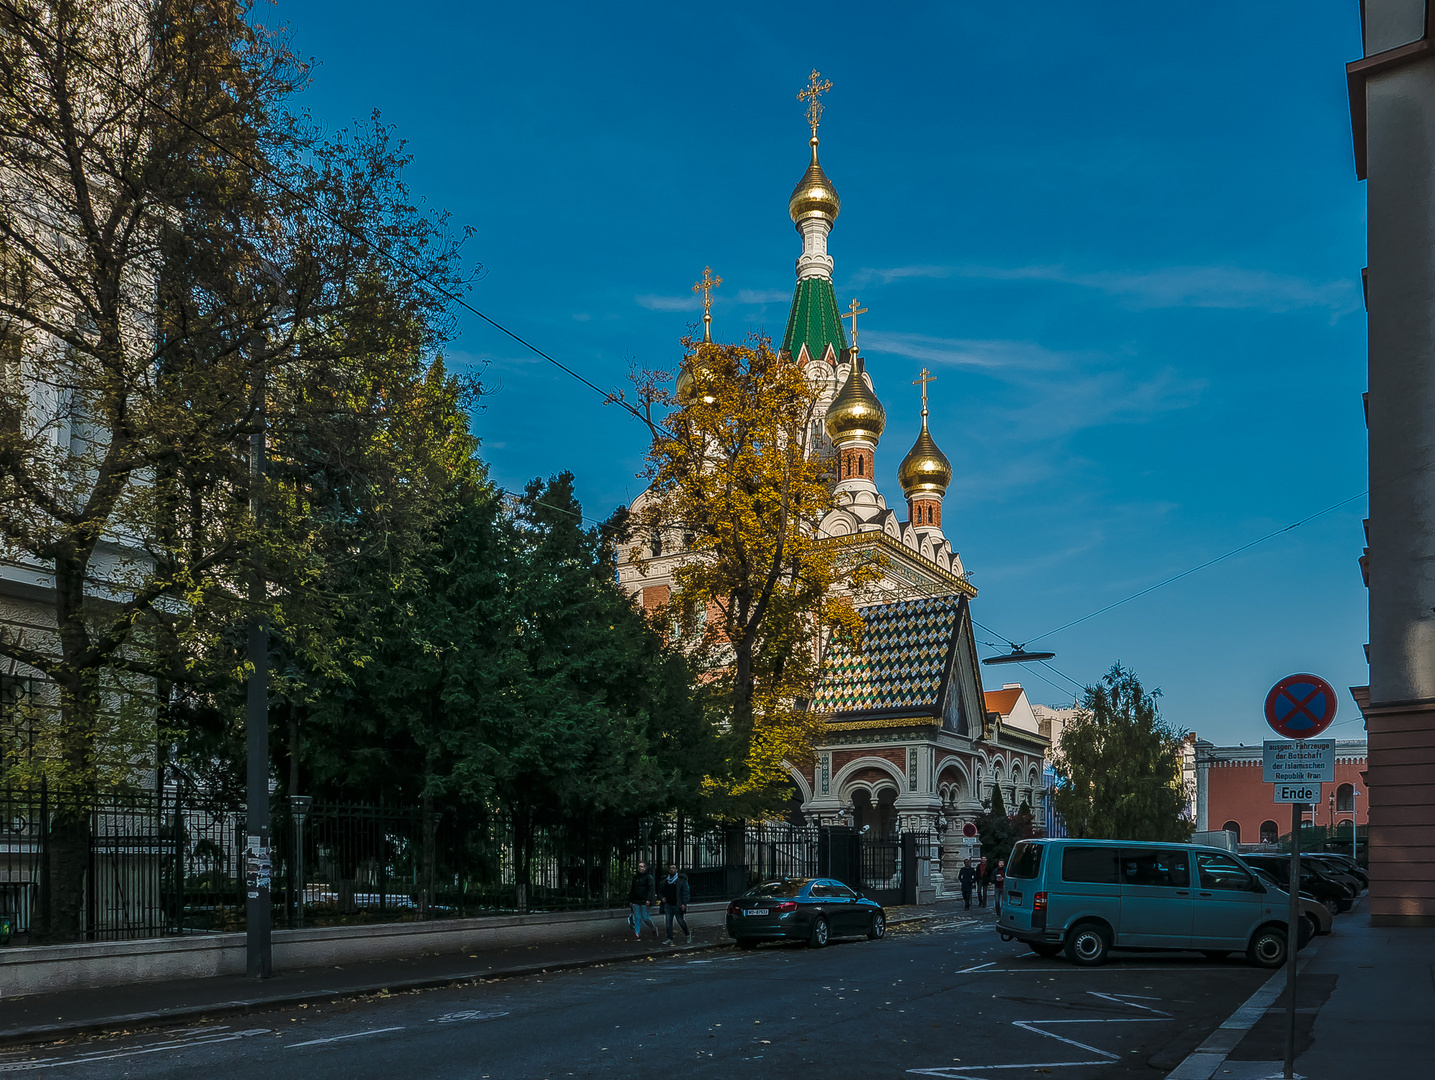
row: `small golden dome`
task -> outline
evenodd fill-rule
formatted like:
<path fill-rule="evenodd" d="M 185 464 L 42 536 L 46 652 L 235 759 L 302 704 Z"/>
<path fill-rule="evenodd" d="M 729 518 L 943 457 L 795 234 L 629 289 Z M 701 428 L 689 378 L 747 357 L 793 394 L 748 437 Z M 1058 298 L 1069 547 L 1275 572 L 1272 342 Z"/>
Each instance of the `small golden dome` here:
<path fill-rule="evenodd" d="M 695 372 L 706 380 L 712 377 L 712 369 L 702 358 L 701 346 L 696 354 L 685 359 L 675 381 L 675 394 L 679 404 L 683 406 L 691 404 L 694 399 L 697 380 Z"/>
<path fill-rule="evenodd" d="M 878 441 L 885 427 L 885 409 L 865 381 L 863 359 L 859 355 L 855 360 L 848 378 L 826 413 L 824 424 L 829 437 L 834 443 L 853 438 L 865 438 L 874 443 Z"/>
<path fill-rule="evenodd" d="M 811 137 L 812 157 L 810 165 L 794 189 L 789 200 L 789 213 L 792 221 L 800 228 L 802 221 L 810 217 L 824 218 L 830 226 L 834 222 L 840 211 L 840 200 L 834 187 L 819 164 L 817 149 L 819 141 L 815 134 Z"/>
<path fill-rule="evenodd" d="M 953 471 L 948 459 L 939 449 L 930 435 L 924 415 L 921 431 L 914 445 L 900 464 L 898 472 L 899 483 L 908 499 L 924 495 L 944 495 L 952 479 Z"/>

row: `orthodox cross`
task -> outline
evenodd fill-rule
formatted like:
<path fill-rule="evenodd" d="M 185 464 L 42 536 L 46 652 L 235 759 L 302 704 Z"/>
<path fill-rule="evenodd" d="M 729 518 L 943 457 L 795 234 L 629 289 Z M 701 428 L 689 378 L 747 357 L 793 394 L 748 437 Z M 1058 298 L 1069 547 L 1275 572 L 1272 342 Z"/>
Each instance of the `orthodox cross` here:
<path fill-rule="evenodd" d="M 852 344 L 854 351 L 857 346 L 858 331 L 857 326 L 857 317 L 858 315 L 867 313 L 868 309 L 859 307 L 859 302 L 855 297 L 851 302 L 848 313 L 843 315 L 842 318 L 850 318 L 852 322 L 851 332 Z"/>
<path fill-rule="evenodd" d="M 815 69 L 810 74 L 808 86 L 798 93 L 797 99 L 809 101 L 806 114 L 814 139 L 825 107 L 820 102 L 820 96 L 832 88 L 832 80 L 821 80 L 820 72 Z"/>
<path fill-rule="evenodd" d="M 924 367 L 921 372 L 920 378 L 913 381 L 913 385 L 921 384 L 922 388 L 922 415 L 924 419 L 928 414 L 928 404 L 927 385 L 930 381 L 934 381 L 937 377 L 930 374 L 928 369 Z"/>
<path fill-rule="evenodd" d="M 722 284 L 723 279 L 712 275 L 711 268 L 705 266 L 703 278 L 692 285 L 692 292 L 703 294 L 704 320 L 704 341 L 710 341 L 712 291 Z"/>

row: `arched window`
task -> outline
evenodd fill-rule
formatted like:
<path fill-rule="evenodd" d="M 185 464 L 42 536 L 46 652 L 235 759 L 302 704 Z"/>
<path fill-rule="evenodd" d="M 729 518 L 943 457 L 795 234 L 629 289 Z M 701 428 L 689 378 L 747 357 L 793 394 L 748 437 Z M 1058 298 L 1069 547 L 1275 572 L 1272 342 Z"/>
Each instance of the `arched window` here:
<path fill-rule="evenodd" d="M 1341 812 L 1354 812 L 1354 789 L 1352 784 L 1342 784 L 1337 788 L 1336 797 L 1336 811 Z"/>
<path fill-rule="evenodd" d="M 1228 821 L 1223 825 L 1223 830 L 1234 833 L 1236 841 L 1239 842 L 1240 836 L 1240 827 L 1238 822 L 1232 821 Z"/>
<path fill-rule="evenodd" d="M 1279 838 L 1279 827 L 1275 821 L 1269 819 L 1261 823 L 1260 830 L 1260 842 L 1263 844 L 1273 844 L 1277 842 Z"/>
<path fill-rule="evenodd" d="M 857 455 L 857 471 L 859 476 L 865 475 L 865 460 L 861 455 Z"/>

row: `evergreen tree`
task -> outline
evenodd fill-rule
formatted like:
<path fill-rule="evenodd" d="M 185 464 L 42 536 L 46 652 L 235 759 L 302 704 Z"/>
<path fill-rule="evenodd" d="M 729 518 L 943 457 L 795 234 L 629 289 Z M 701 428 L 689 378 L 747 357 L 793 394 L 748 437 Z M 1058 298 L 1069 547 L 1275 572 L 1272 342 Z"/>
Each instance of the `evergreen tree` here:
<path fill-rule="evenodd" d="M 1005 805 L 1002 789 L 999 783 L 993 785 L 992 791 L 991 808 L 990 812 L 993 817 L 1004 818 L 1008 816 Z"/>
<path fill-rule="evenodd" d="M 1053 794 L 1054 809 L 1064 820 L 1072 837 L 1158 841 L 1188 840 L 1193 826 L 1186 816 L 1188 797 L 1181 779 L 1180 747 L 1184 734 L 1161 721 L 1156 702 L 1159 691 L 1147 693 L 1134 673 L 1117 664 L 1093 687 L 1088 688 L 1076 718 L 1063 732 L 1059 753 L 1052 764 L 1060 780 Z"/>

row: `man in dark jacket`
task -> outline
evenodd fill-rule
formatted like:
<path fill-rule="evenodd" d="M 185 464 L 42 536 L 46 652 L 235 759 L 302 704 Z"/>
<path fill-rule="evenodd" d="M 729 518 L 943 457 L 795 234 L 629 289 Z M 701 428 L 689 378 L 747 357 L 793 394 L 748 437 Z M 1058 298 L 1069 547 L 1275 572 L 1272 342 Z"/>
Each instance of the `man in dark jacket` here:
<path fill-rule="evenodd" d="M 1002 904 L 1004 899 L 1006 877 L 1005 872 L 1005 861 L 999 859 L 992 875 L 992 882 L 994 897 L 994 905 L 996 916 L 1000 916 Z"/>
<path fill-rule="evenodd" d="M 986 907 L 987 894 L 992 869 L 987 857 L 983 855 L 976 869 L 979 906 Z"/>
<path fill-rule="evenodd" d="M 649 913 L 649 906 L 655 898 L 656 890 L 653 875 L 649 873 L 645 862 L 640 860 L 632 882 L 629 899 L 632 913 L 630 920 L 636 939 L 641 940 L 644 923 L 653 930 L 655 940 L 659 938 L 658 930 Z"/>
<path fill-rule="evenodd" d="M 973 890 L 977 880 L 977 873 L 973 867 L 970 859 L 966 859 L 959 873 L 958 877 L 966 910 L 971 908 Z"/>
<path fill-rule="evenodd" d="M 673 928 L 675 919 L 685 936 L 685 943 L 691 943 L 692 934 L 685 920 L 686 907 L 690 898 L 690 887 L 686 876 L 680 873 L 676 864 L 669 864 L 669 874 L 660 883 L 661 901 L 661 911 L 665 915 L 666 935 L 665 945 L 673 945 Z"/>

